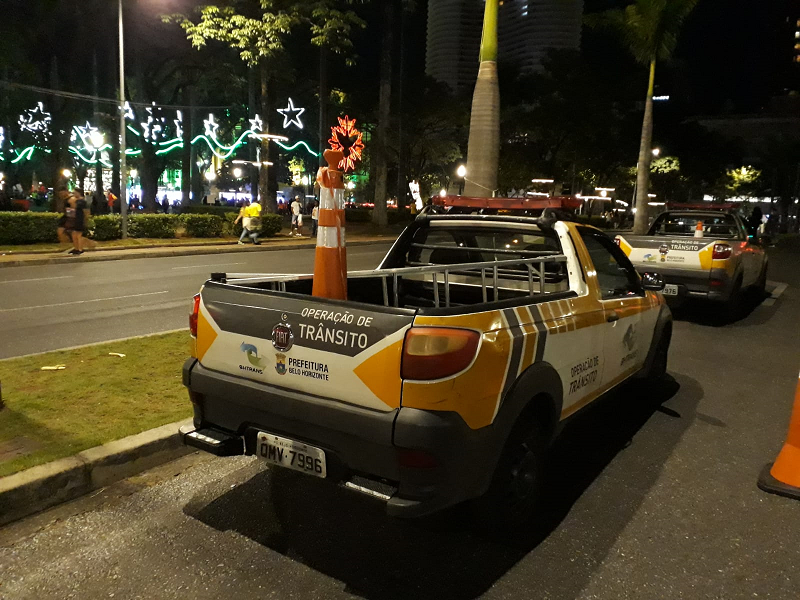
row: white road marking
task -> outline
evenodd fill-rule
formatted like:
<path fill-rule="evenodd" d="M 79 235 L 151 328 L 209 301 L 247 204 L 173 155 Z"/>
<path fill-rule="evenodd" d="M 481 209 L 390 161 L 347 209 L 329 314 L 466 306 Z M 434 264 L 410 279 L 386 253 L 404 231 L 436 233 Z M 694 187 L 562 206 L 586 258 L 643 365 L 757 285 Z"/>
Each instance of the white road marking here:
<path fill-rule="evenodd" d="M 52 277 L 34 278 L 17 280 L 1 281 L 0 280 L 0 284 L 17 283 L 27 282 L 42 281 L 62 279 L 70 278 L 74 278 L 74 276 L 55 276 L 57 277 Z"/>
<path fill-rule="evenodd" d="M 784 283 L 771 282 L 767 282 L 769 286 L 774 286 L 770 297 L 766 299 L 763 303 L 764 306 L 770 306 L 774 305 L 776 301 L 786 290 L 788 288 L 788 284 Z"/>
<path fill-rule="evenodd" d="M 13 308 L 0 309 L 0 312 L 7 312 L 25 310 L 29 310 L 45 308 L 71 305 L 106 301 L 124 299 L 165 294 L 170 292 L 167 291 L 161 291 L 157 292 L 127 295 L 113 297 L 85 300 L 54 304 L 32 306 L 28 306 Z"/>
<path fill-rule="evenodd" d="M 171 268 L 174 270 L 182 269 L 201 268 L 206 268 L 223 266 L 234 265 L 246 264 L 242 262 L 236 262 L 234 263 L 222 263 L 207 265 L 197 265 L 177 267 Z"/>

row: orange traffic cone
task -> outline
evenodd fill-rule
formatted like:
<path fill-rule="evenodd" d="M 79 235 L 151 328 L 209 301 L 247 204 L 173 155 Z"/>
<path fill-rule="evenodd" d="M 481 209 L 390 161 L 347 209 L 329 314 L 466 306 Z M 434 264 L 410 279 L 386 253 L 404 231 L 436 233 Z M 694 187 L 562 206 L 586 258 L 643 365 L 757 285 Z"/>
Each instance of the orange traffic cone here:
<path fill-rule="evenodd" d="M 700 238 L 704 237 L 704 224 L 702 221 L 698 221 L 696 227 L 694 235 L 695 238 Z"/>
<path fill-rule="evenodd" d="M 787 439 L 775 462 L 766 465 L 759 476 L 758 485 L 762 490 L 791 498 L 800 500 L 800 379 L 799 377 Z"/>
<path fill-rule="evenodd" d="M 330 166 L 319 168 L 317 178 L 320 188 L 320 204 L 314 274 L 312 292 L 312 296 L 345 300 L 347 296 L 347 270 L 345 234 L 344 187 L 342 172 L 338 170 L 339 163 L 343 158 L 343 152 L 328 149 L 324 153 L 324 157 Z"/>

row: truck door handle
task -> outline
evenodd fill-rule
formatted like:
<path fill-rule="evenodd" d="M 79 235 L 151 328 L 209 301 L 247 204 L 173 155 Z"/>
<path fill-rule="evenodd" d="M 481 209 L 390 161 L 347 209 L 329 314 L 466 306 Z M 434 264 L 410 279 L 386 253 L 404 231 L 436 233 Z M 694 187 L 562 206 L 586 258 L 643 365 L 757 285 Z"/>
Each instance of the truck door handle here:
<path fill-rule="evenodd" d="M 620 317 L 618 313 L 616 311 L 612 311 L 607 317 L 607 322 L 610 322 L 609 323 L 618 321 Z"/>

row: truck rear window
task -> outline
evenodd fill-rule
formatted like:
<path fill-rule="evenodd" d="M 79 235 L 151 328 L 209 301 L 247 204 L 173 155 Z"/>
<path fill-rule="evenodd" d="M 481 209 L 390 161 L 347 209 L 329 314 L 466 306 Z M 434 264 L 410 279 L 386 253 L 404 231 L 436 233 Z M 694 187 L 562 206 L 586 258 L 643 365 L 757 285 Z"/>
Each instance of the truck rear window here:
<path fill-rule="evenodd" d="M 532 228 L 525 229 L 499 226 L 485 227 L 454 226 L 450 224 L 435 224 L 419 229 L 415 234 L 406 256 L 406 266 L 451 265 L 521 259 L 562 255 L 562 248 L 557 234 L 552 231 L 544 231 Z M 527 266 L 521 265 L 501 268 L 499 273 L 498 288 L 510 293 L 528 293 L 529 287 Z M 554 293 L 568 291 L 569 287 L 566 265 L 562 262 L 545 262 L 545 293 Z M 463 285 L 480 285 L 480 272 L 464 271 L 457 274 L 456 281 Z M 421 280 L 431 279 L 429 275 L 420 275 Z M 531 279 L 537 283 L 539 279 L 535 273 Z"/>
<path fill-rule="evenodd" d="M 667 236 L 674 237 L 679 236 L 694 237 L 698 222 L 703 224 L 704 237 L 712 237 L 726 239 L 733 239 L 739 236 L 739 227 L 734 217 L 728 214 L 710 215 L 705 215 L 693 213 L 666 213 L 659 216 L 650 228 L 649 236 Z"/>

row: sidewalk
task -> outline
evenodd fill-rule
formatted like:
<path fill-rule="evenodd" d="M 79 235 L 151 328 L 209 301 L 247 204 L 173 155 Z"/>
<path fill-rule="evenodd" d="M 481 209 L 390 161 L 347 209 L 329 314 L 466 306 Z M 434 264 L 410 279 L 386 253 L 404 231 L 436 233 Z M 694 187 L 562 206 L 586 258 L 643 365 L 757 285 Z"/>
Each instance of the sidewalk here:
<path fill-rule="evenodd" d="M 68 262 L 89 262 L 159 257 L 283 250 L 313 248 L 317 245 L 313 237 L 291 238 L 285 231 L 272 238 L 263 238 L 260 245 L 256 246 L 251 243 L 239 245 L 235 239 L 220 241 L 209 240 L 202 242 L 195 240 L 182 244 L 178 241 L 160 243 L 155 239 L 152 244 L 146 244 L 123 248 L 98 246 L 78 257 L 66 254 L 64 250 L 38 249 L 32 244 L 29 250 L 10 252 L 0 251 L 0 267 L 30 266 L 56 264 Z M 391 229 L 384 234 L 378 234 L 361 227 L 350 227 L 347 232 L 347 245 L 351 246 L 394 241 L 397 236 Z"/>

